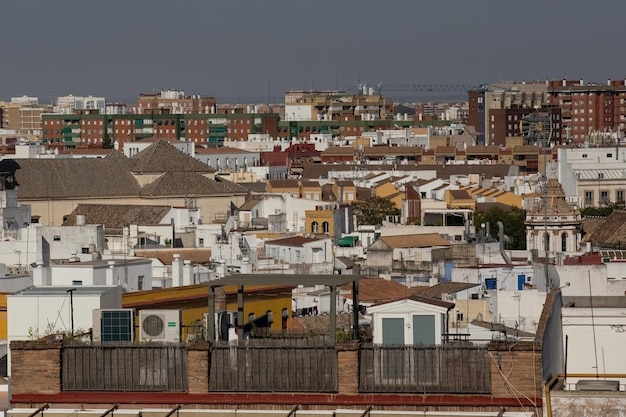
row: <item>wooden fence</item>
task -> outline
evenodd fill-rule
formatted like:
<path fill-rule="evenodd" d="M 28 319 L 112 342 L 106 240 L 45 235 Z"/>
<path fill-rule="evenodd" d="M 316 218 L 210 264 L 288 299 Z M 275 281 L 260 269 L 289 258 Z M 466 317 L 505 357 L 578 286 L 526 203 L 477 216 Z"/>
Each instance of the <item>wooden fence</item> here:
<path fill-rule="evenodd" d="M 333 346 L 307 343 L 285 340 L 281 343 L 270 339 L 272 344 L 249 340 L 236 345 L 220 344 L 212 346 L 210 354 L 209 391 L 244 391 L 267 392 L 337 392 L 337 355 Z"/>
<path fill-rule="evenodd" d="M 62 385 L 62 390 L 69 391 L 186 391 L 188 386 L 187 377 L 187 353 L 183 345 L 143 344 L 125 343 L 123 344 L 101 344 L 97 345 L 79 344 L 66 344 L 62 350 L 62 369 L 61 373 Z"/>
<path fill-rule="evenodd" d="M 359 391 L 364 392 L 441 393 L 476 393 L 489 394 L 491 389 L 489 357 L 487 347 L 461 346 L 384 346 L 370 345 L 361 347 L 359 365 Z"/>

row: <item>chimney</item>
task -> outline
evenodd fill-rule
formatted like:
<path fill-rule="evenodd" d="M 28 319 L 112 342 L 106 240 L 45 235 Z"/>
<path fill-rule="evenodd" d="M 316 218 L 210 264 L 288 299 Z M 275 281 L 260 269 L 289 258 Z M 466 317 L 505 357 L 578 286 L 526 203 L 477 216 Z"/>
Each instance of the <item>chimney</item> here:
<path fill-rule="evenodd" d="M 44 262 L 41 260 L 37 260 L 35 269 L 33 271 L 33 285 L 36 286 L 43 286 L 44 284 L 44 271 L 43 266 Z"/>
<path fill-rule="evenodd" d="M 184 263 L 182 273 L 182 285 L 185 286 L 192 285 L 192 270 L 191 261 L 189 260 L 184 260 Z"/>
<path fill-rule="evenodd" d="M 182 264 L 180 258 L 180 254 L 174 254 L 172 264 L 172 286 L 177 287 L 182 285 Z"/>
<path fill-rule="evenodd" d="M 106 271 L 106 285 L 116 285 L 114 282 L 115 261 L 116 260 L 109 260 L 108 263 L 108 267 Z"/>

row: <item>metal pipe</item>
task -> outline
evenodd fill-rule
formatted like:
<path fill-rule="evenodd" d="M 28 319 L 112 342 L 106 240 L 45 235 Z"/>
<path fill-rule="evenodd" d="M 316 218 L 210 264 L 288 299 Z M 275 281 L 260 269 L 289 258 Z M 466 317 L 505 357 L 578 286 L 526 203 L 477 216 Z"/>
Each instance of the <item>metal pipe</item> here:
<path fill-rule="evenodd" d="M 40 413 L 43 415 L 43 411 L 48 409 L 49 408 L 49 404 L 47 403 L 40 407 L 28 416 L 29 417 L 33 417 Z"/>
<path fill-rule="evenodd" d="M 117 410 L 119 406 L 120 405 L 116 404 L 115 405 L 103 413 L 100 417 L 105 417 L 110 414 L 111 414 L 116 410 Z"/>
<path fill-rule="evenodd" d="M 360 416 L 361 417 L 365 417 L 367 414 L 369 417 L 370 412 L 373 408 L 373 406 L 368 406 L 365 410 Z"/>
<path fill-rule="evenodd" d="M 179 404 L 167 413 L 165 417 L 169 417 L 173 415 L 173 414 L 178 412 L 182 407 L 182 406 L 183 405 Z"/>
<path fill-rule="evenodd" d="M 297 405 L 293 407 L 287 415 L 286 417 L 296 416 L 296 412 L 299 408 L 299 405 Z"/>

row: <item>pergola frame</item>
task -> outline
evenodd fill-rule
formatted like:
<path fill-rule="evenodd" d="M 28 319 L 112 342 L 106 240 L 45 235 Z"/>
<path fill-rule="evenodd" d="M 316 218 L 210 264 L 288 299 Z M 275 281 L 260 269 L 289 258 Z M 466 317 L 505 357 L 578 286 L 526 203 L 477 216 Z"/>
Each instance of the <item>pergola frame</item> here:
<path fill-rule="evenodd" d="M 334 343 L 336 331 L 337 288 L 352 282 L 353 304 L 353 326 L 351 334 L 352 339 L 358 339 L 358 282 L 362 277 L 358 275 L 327 275 L 305 274 L 234 274 L 215 280 L 208 281 L 208 304 L 207 339 L 212 342 L 216 340 L 215 333 L 215 288 L 226 286 L 237 286 L 238 319 L 237 323 L 239 340 L 243 340 L 244 285 L 250 285 L 303 286 L 310 286 L 323 285 L 329 287 L 331 291 L 330 310 L 330 338 Z"/>

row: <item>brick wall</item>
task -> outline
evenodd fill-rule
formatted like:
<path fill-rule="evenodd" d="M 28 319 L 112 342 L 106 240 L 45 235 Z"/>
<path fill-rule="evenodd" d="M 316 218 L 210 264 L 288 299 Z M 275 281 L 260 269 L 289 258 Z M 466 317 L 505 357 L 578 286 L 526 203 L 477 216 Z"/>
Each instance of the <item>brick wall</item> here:
<path fill-rule="evenodd" d="M 61 392 L 61 343 L 57 341 L 14 341 L 10 343 L 11 357 L 12 394 L 19 394 L 28 393 L 55 394 Z"/>
<path fill-rule="evenodd" d="M 542 397 L 541 350 L 532 344 L 534 342 L 524 342 L 516 343 L 506 342 L 496 343 L 492 342 L 489 347 L 489 352 L 491 363 L 491 388 L 493 397 L 508 398 L 526 397 L 533 399 Z"/>
<path fill-rule="evenodd" d="M 187 365 L 188 387 L 189 393 L 207 393 L 209 385 L 209 374 L 208 370 L 209 366 L 209 346 L 207 342 L 190 345 L 187 348 Z"/>

